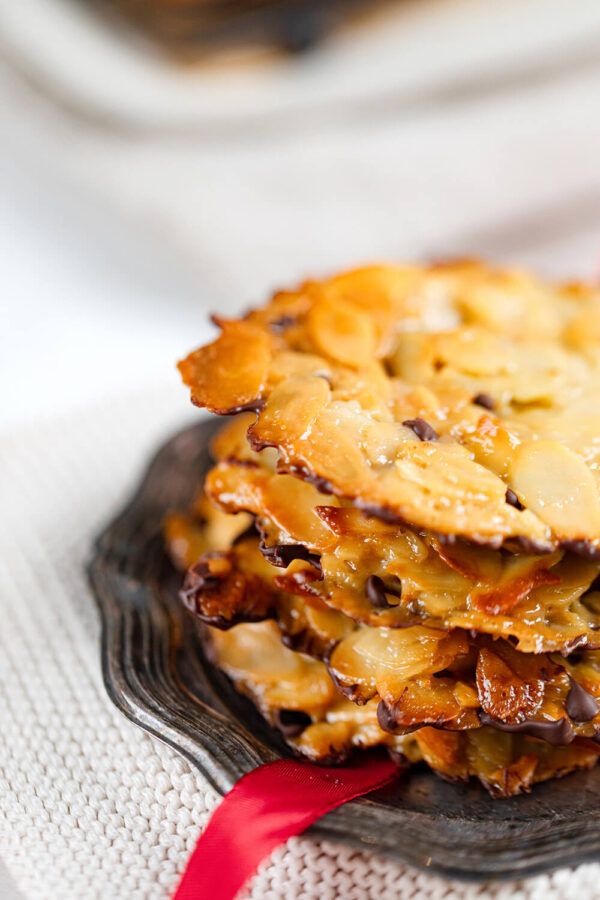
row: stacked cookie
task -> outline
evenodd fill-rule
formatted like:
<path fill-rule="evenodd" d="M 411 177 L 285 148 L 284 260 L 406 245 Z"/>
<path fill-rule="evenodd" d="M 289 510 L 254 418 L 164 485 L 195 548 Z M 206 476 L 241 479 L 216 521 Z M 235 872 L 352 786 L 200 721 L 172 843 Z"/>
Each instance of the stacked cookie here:
<path fill-rule="evenodd" d="M 521 273 L 497 271 L 473 262 L 426 268 L 373 267 L 277 294 L 269 305 L 236 321 L 218 321 L 221 337 L 181 362 L 180 369 L 195 404 L 231 418 L 214 442 L 215 465 L 192 512 L 170 517 L 166 533 L 174 558 L 188 569 L 181 595 L 186 606 L 206 624 L 213 658 L 299 752 L 314 760 L 342 761 L 353 749 L 383 744 L 403 762 L 424 761 L 452 780 L 476 777 L 495 795 L 507 796 L 529 788 L 532 783 L 594 764 L 600 749 L 600 578 L 600 292 L 577 284 L 553 289 Z"/>

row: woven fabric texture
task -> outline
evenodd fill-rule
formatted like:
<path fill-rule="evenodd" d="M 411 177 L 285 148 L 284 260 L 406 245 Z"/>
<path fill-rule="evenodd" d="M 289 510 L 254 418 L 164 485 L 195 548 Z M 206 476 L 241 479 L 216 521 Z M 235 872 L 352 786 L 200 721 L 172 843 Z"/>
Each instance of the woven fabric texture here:
<path fill-rule="evenodd" d="M 0 527 L 0 690 L 3 700 L 0 734 L 0 854 L 20 889 L 30 900 L 161 899 L 171 895 L 189 855 L 218 798 L 199 773 L 173 751 L 128 722 L 111 705 L 103 689 L 99 656 L 99 627 L 94 603 L 85 581 L 84 566 L 94 534 L 121 505 L 155 446 L 183 423 L 171 391 L 156 390 L 0 436 L 0 495 L 4 503 Z M 276 851 L 249 885 L 245 897 L 254 900 L 429 900 L 472 900 L 484 897 L 518 900 L 557 900 L 600 896 L 600 863 L 509 884 L 486 886 L 466 885 L 434 877 L 366 853 L 298 837 Z"/>

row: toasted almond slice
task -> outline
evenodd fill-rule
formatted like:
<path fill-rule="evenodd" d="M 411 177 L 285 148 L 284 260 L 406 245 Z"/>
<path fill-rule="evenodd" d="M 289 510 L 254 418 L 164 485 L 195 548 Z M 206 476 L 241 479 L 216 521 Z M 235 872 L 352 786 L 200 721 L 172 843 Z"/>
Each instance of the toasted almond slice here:
<path fill-rule="evenodd" d="M 411 680 L 396 700 L 388 703 L 380 713 L 380 722 L 388 731 L 401 731 L 406 728 L 431 724 L 453 730 L 461 730 L 465 728 L 478 728 L 479 722 L 476 711 L 479 703 L 463 706 L 455 692 L 456 683 L 454 678 L 435 678 L 430 676 Z"/>
<path fill-rule="evenodd" d="M 333 367 L 327 360 L 320 356 L 304 352 L 281 350 L 273 358 L 270 369 L 269 382 L 273 387 L 286 379 L 306 377 L 316 375 L 331 378 Z"/>
<path fill-rule="evenodd" d="M 499 477 L 471 459 L 466 449 L 454 444 L 415 442 L 406 442 L 400 449 L 396 463 L 397 477 L 393 478 L 389 472 L 384 472 L 378 489 L 385 487 L 391 509 L 396 507 L 407 521 L 413 521 L 428 529 L 446 534 L 468 535 L 480 542 L 501 543 L 503 535 L 527 534 L 543 545 L 549 544 L 547 530 L 531 512 L 517 510 L 505 502 L 506 485 Z"/>
<path fill-rule="evenodd" d="M 543 557 L 516 556 L 511 558 L 503 568 L 502 574 L 494 585 L 477 585 L 469 594 L 467 602 L 473 607 L 491 615 L 507 614 L 530 594 L 535 587 L 560 584 L 560 576 L 549 568 L 560 559 L 560 553 Z"/>
<path fill-rule="evenodd" d="M 235 416 L 225 423 L 213 439 L 211 445 L 211 454 L 218 462 L 233 459 L 240 461 L 254 461 L 258 464 L 263 462 L 261 456 L 253 452 L 249 446 L 247 438 L 247 431 L 256 418 L 255 413 L 247 412 Z"/>
<path fill-rule="evenodd" d="M 322 415 L 311 424 L 309 434 L 296 441 L 286 441 L 283 447 L 284 451 L 280 465 L 281 471 L 289 471 L 315 483 L 318 488 L 328 493 L 333 492 L 339 483 L 357 485 L 364 483 L 370 478 L 370 471 L 364 456 L 346 430 L 338 425 L 332 415 Z"/>
<path fill-rule="evenodd" d="M 564 338 L 569 345 L 577 347 L 583 347 L 600 343 L 600 296 L 594 293 L 588 297 L 588 301 L 581 312 L 574 317 L 566 328 Z"/>
<path fill-rule="evenodd" d="M 263 330 L 246 320 L 221 322 L 222 332 L 218 339 L 205 347 L 195 351 L 178 364 L 183 381 L 191 390 L 192 402 L 220 414 L 225 414 L 249 406 L 261 398 L 267 379 L 271 355 L 271 347 L 269 337 Z"/>
<path fill-rule="evenodd" d="M 499 655 L 484 646 L 479 653 L 477 664 L 477 681 L 479 697 L 483 710 L 495 719 L 509 722 L 520 716 L 524 717 L 533 713 L 540 705 L 544 696 L 544 679 L 540 666 L 526 667 L 530 669 L 526 675 L 513 667 Z"/>
<path fill-rule="evenodd" d="M 377 342 L 376 330 L 372 319 L 366 314 L 357 309 L 337 300 L 321 297 L 313 305 L 308 316 L 307 325 L 309 333 L 316 347 L 328 357 L 346 365 L 357 368 L 370 363 L 375 353 Z"/>
<path fill-rule="evenodd" d="M 328 480 L 334 493 L 418 527 L 495 543 L 520 538 L 534 545 L 556 546 L 558 538 L 589 542 L 575 549 L 597 553 L 600 549 L 596 500 L 583 505 L 586 520 L 575 530 L 572 521 L 583 507 L 569 495 L 568 501 L 578 509 L 567 516 L 559 496 L 559 512 L 569 520 L 555 535 L 532 506 L 526 511 L 502 511 L 500 500 L 492 504 L 484 479 L 477 500 L 474 481 L 466 488 L 464 509 L 457 492 L 432 498 L 422 485 L 399 489 L 387 472 L 407 438 L 401 422 L 422 418 L 438 433 L 440 443 L 464 444 L 479 463 L 511 486 L 511 472 L 518 469 L 519 443 L 557 441 L 577 455 L 595 476 L 600 469 L 600 442 L 597 438 L 600 350 L 597 339 L 599 292 L 591 288 L 547 286 L 518 272 L 494 270 L 484 264 L 458 263 L 441 266 L 419 267 L 376 266 L 305 284 L 294 291 L 280 292 L 270 304 L 237 322 L 223 322 L 221 339 L 183 361 L 181 368 L 196 403 L 224 413 L 259 407 L 279 385 L 293 386 L 299 404 L 287 403 L 274 423 L 271 409 L 262 416 L 271 431 L 271 463 L 280 451 L 283 463 L 303 477 Z M 316 416 L 319 447 L 313 452 L 297 429 L 307 420 L 307 397 L 298 381 L 320 375 L 326 378 L 332 393 Z M 487 397 L 494 415 L 482 420 L 476 397 Z M 266 443 L 259 424 L 255 430 L 256 447 Z M 325 461 L 328 474 L 318 471 L 316 461 Z M 485 528 L 485 504 L 491 520 Z M 534 491 L 543 502 L 545 490 Z M 590 523 L 595 531 L 583 533 Z"/>
<path fill-rule="evenodd" d="M 267 514 L 287 539 L 321 550 L 331 544 L 333 539 L 329 529 L 319 516 L 316 508 L 323 500 L 323 496 L 312 485 L 287 475 L 273 474 L 258 468 L 241 466 L 229 463 L 221 463 L 212 469 L 206 479 L 205 490 L 212 501 L 232 512 L 245 510 L 259 517 Z M 337 501 L 331 497 L 331 503 L 335 505 Z"/>
<path fill-rule="evenodd" d="M 487 467 L 501 477 L 507 477 L 510 470 L 511 460 L 516 449 L 520 443 L 519 437 L 498 419 L 487 414 L 482 414 L 479 419 L 474 429 L 466 428 L 459 438 L 462 444 L 472 451 L 477 462 Z"/>
<path fill-rule="evenodd" d="M 529 441 L 517 450 L 511 469 L 511 485 L 523 505 L 538 515 L 552 530 L 559 539 L 566 540 L 588 539 L 593 540 L 600 537 L 600 499 L 598 495 L 598 486 L 593 474 L 583 460 L 567 447 L 556 441 Z"/>
<path fill-rule="evenodd" d="M 323 665 L 289 649 L 282 645 L 279 630 L 272 620 L 255 624 L 243 624 L 228 632 L 211 631 L 211 636 L 220 666 L 232 677 L 243 677 L 251 683 L 261 684 L 266 705 L 311 711 L 331 702 L 336 698 L 336 691 Z"/>
<path fill-rule="evenodd" d="M 418 626 L 401 629 L 375 628 L 359 628 L 338 644 L 330 657 L 329 668 L 337 682 L 346 689 L 355 701 L 364 702 L 376 693 L 390 703 L 399 698 L 408 679 L 441 671 L 453 662 L 456 656 L 469 650 L 465 633 L 457 632 L 450 634 L 441 630 Z"/>
<path fill-rule="evenodd" d="M 514 348 L 505 340 L 481 328 L 464 328 L 447 334 L 439 334 L 433 340 L 434 358 L 438 366 L 443 364 L 467 375 L 480 376 L 506 375 L 517 368 Z"/>
<path fill-rule="evenodd" d="M 301 379 L 291 379 L 280 384 L 272 392 L 260 418 L 260 423 L 250 428 L 248 433 L 249 439 L 255 438 L 259 445 L 274 445 L 301 437 L 311 426 L 329 399 L 330 393 L 328 382 L 323 377 L 312 376 Z"/>

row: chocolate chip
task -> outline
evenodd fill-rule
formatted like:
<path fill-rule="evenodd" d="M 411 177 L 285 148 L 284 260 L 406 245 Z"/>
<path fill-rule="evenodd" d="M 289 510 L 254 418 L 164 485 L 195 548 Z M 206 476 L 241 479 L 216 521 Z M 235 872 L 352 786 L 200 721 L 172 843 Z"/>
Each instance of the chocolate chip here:
<path fill-rule="evenodd" d="M 570 677 L 571 686 L 565 704 L 565 710 L 573 721 L 578 722 L 589 722 L 596 716 L 600 709 L 599 705 L 595 698 L 584 689 L 581 685 Z"/>
<path fill-rule="evenodd" d="M 494 410 L 495 406 L 494 400 L 488 394 L 484 393 L 479 393 L 474 397 L 472 402 L 476 405 L 480 406 L 487 409 L 491 411 Z"/>
<path fill-rule="evenodd" d="M 403 421 L 402 424 L 407 427 L 412 429 L 417 436 L 422 441 L 434 441 L 438 439 L 438 435 L 431 425 L 418 416 L 417 418 Z"/>
<path fill-rule="evenodd" d="M 518 510 L 524 510 L 525 508 L 523 504 L 519 500 L 515 492 L 511 489 L 507 488 L 505 496 L 506 503 L 514 507 Z"/>
<path fill-rule="evenodd" d="M 401 597 L 401 582 L 397 579 L 399 586 L 398 588 L 391 588 L 385 585 L 382 579 L 378 576 L 374 575 L 370 575 L 367 579 L 366 584 L 366 591 L 368 598 L 374 607 L 382 609 L 391 608 L 387 600 L 386 594 L 391 594 L 392 596 Z"/>
<path fill-rule="evenodd" d="M 311 717 L 306 712 L 287 709 L 281 709 L 276 712 L 275 717 L 276 724 L 283 735 L 287 738 L 295 737 L 302 733 L 306 727 L 312 723 Z"/>

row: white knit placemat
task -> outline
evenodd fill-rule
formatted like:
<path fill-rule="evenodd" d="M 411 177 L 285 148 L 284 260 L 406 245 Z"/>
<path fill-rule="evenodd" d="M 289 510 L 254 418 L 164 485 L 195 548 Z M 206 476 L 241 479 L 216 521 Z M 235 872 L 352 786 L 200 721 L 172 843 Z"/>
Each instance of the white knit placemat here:
<path fill-rule="evenodd" d="M 147 900 L 169 896 L 218 797 L 199 773 L 177 754 L 124 719 L 106 698 L 100 673 L 98 620 L 83 570 L 93 535 L 123 502 L 153 448 L 183 423 L 171 391 L 161 389 L 0 436 L 0 544 L 0 690 L 3 703 L 0 732 L 0 854 L 19 888 L 30 900 Z M 251 882 L 246 896 L 255 900 L 402 900 L 496 898 L 549 900 L 600 897 L 600 863 L 500 886 L 469 886 L 424 874 L 374 855 L 298 837 L 279 849 Z"/>

